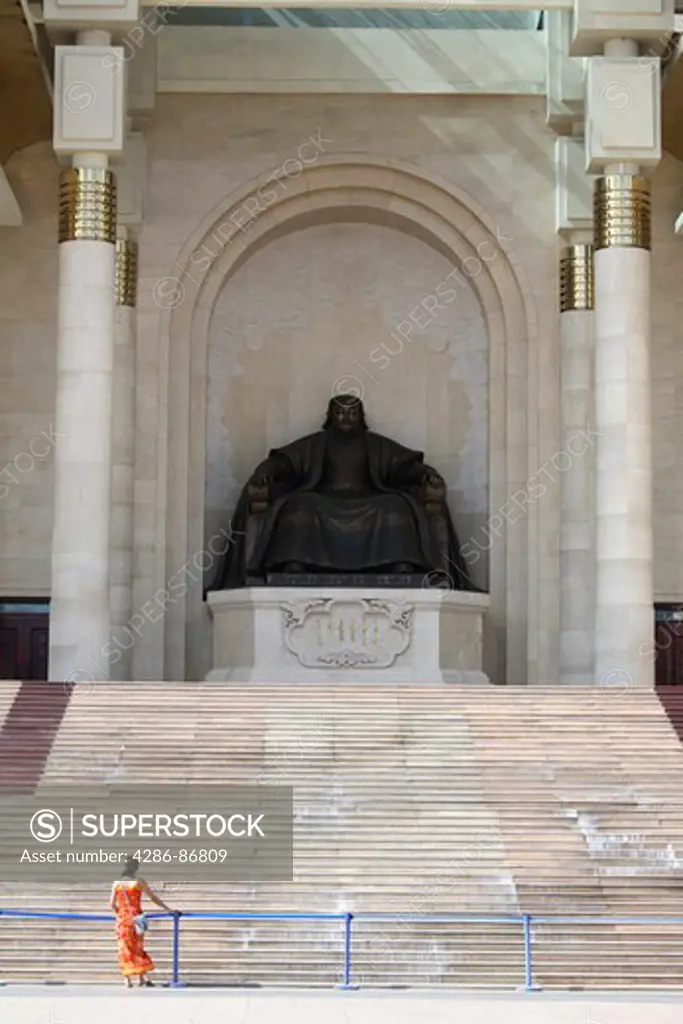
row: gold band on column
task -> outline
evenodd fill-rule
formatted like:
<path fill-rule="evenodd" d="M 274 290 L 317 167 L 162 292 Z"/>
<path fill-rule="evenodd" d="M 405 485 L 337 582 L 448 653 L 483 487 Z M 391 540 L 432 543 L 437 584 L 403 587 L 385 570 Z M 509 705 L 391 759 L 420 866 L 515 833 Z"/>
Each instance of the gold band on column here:
<path fill-rule="evenodd" d="M 114 173 L 108 169 L 76 167 L 69 167 L 60 172 L 59 243 L 76 240 L 104 241 L 114 244 L 116 240 L 116 187 Z"/>
<path fill-rule="evenodd" d="M 115 296 L 116 304 L 120 306 L 135 307 L 137 295 L 138 251 L 137 243 L 129 240 L 117 239 L 116 244 L 116 257 Z"/>
<path fill-rule="evenodd" d="M 597 179 L 595 183 L 594 200 L 594 217 L 595 249 L 618 247 L 637 248 L 651 250 L 651 213 L 649 180 L 645 177 L 632 175 L 609 175 Z"/>
<path fill-rule="evenodd" d="M 560 262 L 560 313 L 575 310 L 592 310 L 594 305 L 593 260 L 593 246 L 588 244 L 571 245 L 562 251 Z"/>

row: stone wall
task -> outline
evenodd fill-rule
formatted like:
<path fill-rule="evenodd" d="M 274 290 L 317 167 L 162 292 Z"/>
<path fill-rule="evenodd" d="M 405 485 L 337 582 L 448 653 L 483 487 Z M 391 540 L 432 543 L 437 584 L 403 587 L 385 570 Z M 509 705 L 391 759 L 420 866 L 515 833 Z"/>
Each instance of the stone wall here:
<path fill-rule="evenodd" d="M 499 245 L 499 264 L 470 283 L 480 297 L 487 292 L 487 333 L 499 336 L 488 358 L 492 377 L 499 382 L 490 397 L 489 507 L 498 507 L 557 451 L 557 319 L 555 313 L 555 242 L 552 223 L 552 137 L 544 127 L 541 103 L 515 100 L 442 99 L 292 98 L 163 97 L 153 127 L 146 226 L 142 237 L 139 358 L 147 360 L 144 410 L 138 405 L 139 456 L 162 467 L 168 490 L 152 499 L 147 479 L 137 522 L 145 531 L 145 549 L 138 547 L 139 562 L 156 570 L 139 581 L 139 604 L 182 567 L 188 552 L 201 554 L 207 524 L 204 507 L 188 507 L 185 520 L 173 523 L 173 538 L 160 533 L 163 498 L 173 510 L 185 504 L 194 461 L 203 455 L 205 412 L 194 392 L 206 372 L 203 350 L 216 304 L 220 307 L 224 284 L 206 283 L 221 261 L 244 259 L 227 286 L 235 294 L 242 271 L 256 283 L 260 273 L 254 259 L 274 260 L 276 256 L 255 256 L 254 238 L 268 218 L 277 237 L 278 207 L 299 197 L 308 222 L 297 227 L 327 232 L 332 193 L 346 204 L 345 217 L 363 187 L 363 164 L 410 171 L 414 193 L 443 190 L 435 202 L 447 208 L 450 190 L 459 194 L 457 225 L 441 219 L 467 245 L 483 223 Z M 498 618 L 496 648 L 512 643 L 520 682 L 542 661 L 550 665 L 557 642 L 556 566 L 539 570 L 539 543 L 551 552 L 557 531 L 557 495 L 549 494 L 547 501 L 534 504 L 517 527 L 520 541 L 507 545 L 495 534 L 483 543 L 497 561 Z M 385 271 L 389 275 L 395 257 L 431 261 L 380 316 L 380 322 L 415 308 L 428 288 L 424 275 L 442 280 L 441 268 L 421 245 L 440 213 L 435 209 L 429 229 L 411 214 L 410 227 L 399 223 L 409 202 L 387 190 L 372 209 L 376 215 L 384 205 Z M 174 628 L 150 630 L 135 649 L 146 667 L 163 656 L 164 674 L 173 676 L 186 663 L 190 674 L 202 674 L 189 649 L 205 645 L 203 613 L 191 593 L 184 608 L 179 604 L 169 610 Z M 512 266 L 524 284 L 516 285 L 527 307 L 507 350 L 503 322 L 518 299 L 495 297 L 491 279 L 509 274 Z M 260 189 L 268 209 L 246 228 L 221 243 L 226 204 L 235 199 L 237 220 L 249 220 L 253 208 L 238 200 L 249 188 Z M 311 174 L 329 166 L 329 195 L 321 185 L 306 209 L 308 182 L 295 170 L 301 145 L 311 158 L 311 140 L 322 150 Z M 346 312 L 334 330 L 377 330 L 377 320 L 367 320 L 371 297 L 364 308 Z M 287 306 L 286 289 L 273 299 L 276 283 L 262 281 L 261 320 L 269 303 L 277 309 L 269 330 L 279 331 L 277 306 Z M 332 269 L 369 291 L 374 286 L 344 257 Z M 325 401 L 337 376 L 352 372 L 341 359 L 333 374 L 321 369 L 317 389 L 325 382 Z M 387 406 L 377 427 L 400 437 L 404 428 Z M 333 165 L 352 160 L 360 166 L 352 186 Z M 433 459 L 459 453 L 448 444 L 427 451 Z M 404 435 L 424 433 L 422 410 Z M 291 226 L 282 222 L 282 246 L 312 245 L 287 239 Z M 527 608 L 533 605 L 534 637 L 526 637 Z M 516 594 L 511 615 L 503 614 L 508 587 Z M 353 286 L 336 281 L 333 305 Z M 545 393 L 544 425 L 539 432 L 538 396 Z M 180 452 L 177 432 L 190 437 L 189 450 Z M 538 356 L 537 338 L 547 338 L 543 359 Z M 188 535 L 187 546 L 173 549 L 173 540 Z M 392 226 L 411 238 L 392 241 Z M 253 367 L 268 356 L 249 353 Z M 154 421 L 154 391 L 159 382 L 157 417 Z M 191 302 L 198 303 L 192 317 L 184 311 Z M 267 368 L 271 378 L 280 367 L 274 362 Z M 275 430 L 291 436 L 284 421 Z M 161 339 L 158 349 L 143 337 Z M 367 353 L 377 346 L 363 341 Z M 536 582 L 528 587 L 527 570 Z"/>
<path fill-rule="evenodd" d="M 363 397 L 370 428 L 421 450 L 447 481 L 456 527 L 463 543 L 482 534 L 488 514 L 488 343 L 482 311 L 466 277 L 461 284 L 448 278 L 453 266 L 425 243 L 398 231 L 367 224 L 335 224 L 309 228 L 274 242 L 245 263 L 225 287 L 216 305 L 209 334 L 205 537 L 210 537 L 224 525 L 246 479 L 270 448 L 320 428 L 330 396 L 348 390 Z M 472 568 L 478 586 L 488 587 L 486 550 Z M 424 301 L 410 322 L 409 314 L 420 300 Z"/>
<path fill-rule="evenodd" d="M 557 250 L 553 219 L 553 136 L 544 125 L 544 101 L 488 97 L 162 97 L 149 127 L 146 223 L 141 234 L 137 357 L 134 610 L 141 607 L 177 573 L 202 574 L 176 557 L 176 550 L 198 552 L 232 500 L 238 484 L 265 448 L 314 427 L 337 377 L 361 378 L 372 423 L 378 430 L 424 449 L 450 483 L 452 507 L 462 535 L 479 531 L 511 491 L 548 468 L 558 449 Z M 314 208 L 296 233 L 274 234 L 256 253 L 248 252 L 250 231 L 240 228 L 230 244 L 246 255 L 206 308 L 198 306 L 207 341 L 206 363 L 181 350 L 169 318 L 195 286 L 177 262 L 225 201 L 275 174 L 276 188 L 289 195 L 304 187 L 291 162 L 308 139 L 307 159 L 318 150 L 321 164 L 347 159 L 399 165 L 464 196 L 461 234 L 477 216 L 499 242 L 524 294 L 526 326 L 517 350 L 485 345 L 502 315 L 482 301 L 479 280 L 468 281 L 456 301 L 375 374 L 368 357 L 392 329 L 450 271 L 451 257 L 426 244 L 417 225 L 409 236 L 400 224 L 401 203 L 394 204 L 385 223 L 321 223 Z M 0 465 L 8 466 L 50 427 L 54 407 L 57 167 L 48 143 L 16 154 L 5 168 L 26 217 L 22 229 L 0 229 L 0 372 L 5 384 L 0 402 Z M 683 515 L 679 498 L 682 358 L 678 336 L 682 257 L 670 227 L 680 208 L 682 168 L 667 158 L 655 175 L 656 234 L 653 281 L 653 395 L 655 462 L 656 585 L 659 596 L 683 597 Z M 514 543 L 506 544 L 490 528 L 483 545 L 490 563 L 498 559 L 498 585 L 506 591 L 507 646 L 522 680 L 552 682 L 557 679 L 559 475 L 541 497 L 527 501 Z M 46 442 L 35 441 L 30 472 L 18 472 L 0 493 L 0 593 L 10 596 L 50 592 L 51 461 Z M 205 644 L 207 621 L 190 613 L 184 637 L 168 627 L 169 616 L 145 624 L 133 650 L 135 678 L 178 677 L 201 674 L 201 658 L 186 653 Z M 171 510 L 188 501 L 187 468 L 197 457 L 211 470 L 200 518 L 189 518 L 182 537 L 170 535 Z M 207 398 L 202 422 L 178 385 L 184 373 Z M 190 427 L 185 451 L 168 443 L 176 421 L 187 416 Z M 192 441 L 198 431 L 207 434 L 198 457 Z M 487 361 L 495 388 L 481 386 Z M 354 365 L 355 359 L 374 374 L 377 384 Z M 482 455 L 487 435 L 491 443 L 487 462 Z"/>
<path fill-rule="evenodd" d="M 49 142 L 27 148 L 12 157 L 6 169 L 25 221 L 21 228 L 0 228 L 0 597 L 46 596 L 50 594 L 53 463 L 52 455 L 58 440 L 52 430 L 55 403 L 57 287 L 57 212 L 58 166 Z"/>
<path fill-rule="evenodd" d="M 654 588 L 656 601 L 683 601 L 683 428 L 683 290 L 680 283 L 683 270 L 683 238 L 674 234 L 672 227 L 681 211 L 683 196 L 683 165 L 668 155 L 657 169 L 653 191 L 653 240 L 651 318 L 652 329 L 651 342 L 653 473 Z"/>

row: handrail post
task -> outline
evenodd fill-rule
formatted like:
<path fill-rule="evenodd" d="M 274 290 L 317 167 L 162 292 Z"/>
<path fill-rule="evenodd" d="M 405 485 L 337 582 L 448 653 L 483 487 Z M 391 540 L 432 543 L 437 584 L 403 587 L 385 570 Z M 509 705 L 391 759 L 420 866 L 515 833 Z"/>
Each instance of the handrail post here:
<path fill-rule="evenodd" d="M 525 991 L 533 991 L 533 971 L 532 948 L 531 918 L 529 914 L 524 914 L 523 918 L 525 957 Z"/>
<path fill-rule="evenodd" d="M 527 913 L 522 914 L 524 939 L 525 967 L 525 978 L 524 991 L 529 992 L 539 991 L 539 987 L 533 984 L 533 960 L 532 937 L 532 915 Z"/>
<path fill-rule="evenodd" d="M 179 976 L 179 953 L 180 931 L 180 914 L 173 914 L 173 955 L 172 980 L 169 987 L 176 988 L 185 987 L 184 982 L 180 981 Z"/>
<path fill-rule="evenodd" d="M 342 973 L 343 981 L 337 987 L 342 990 L 356 990 L 359 986 L 351 983 L 351 951 L 352 925 L 353 913 L 347 912 L 344 918 L 344 948 Z"/>

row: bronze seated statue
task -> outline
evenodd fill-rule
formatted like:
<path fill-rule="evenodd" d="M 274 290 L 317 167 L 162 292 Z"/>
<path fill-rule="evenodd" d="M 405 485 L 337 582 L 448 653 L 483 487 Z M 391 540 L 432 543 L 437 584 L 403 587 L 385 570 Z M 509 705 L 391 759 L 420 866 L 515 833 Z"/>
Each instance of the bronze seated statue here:
<path fill-rule="evenodd" d="M 349 394 L 331 399 L 323 429 L 270 452 L 268 458 L 258 466 L 244 489 L 231 522 L 233 540 L 213 588 L 222 590 L 255 582 L 266 582 L 275 574 L 309 576 L 389 574 L 403 577 L 439 573 L 450 588 L 473 591 L 446 502 L 446 484 L 439 474 L 423 462 L 423 455 L 367 429 L 362 401 Z"/>

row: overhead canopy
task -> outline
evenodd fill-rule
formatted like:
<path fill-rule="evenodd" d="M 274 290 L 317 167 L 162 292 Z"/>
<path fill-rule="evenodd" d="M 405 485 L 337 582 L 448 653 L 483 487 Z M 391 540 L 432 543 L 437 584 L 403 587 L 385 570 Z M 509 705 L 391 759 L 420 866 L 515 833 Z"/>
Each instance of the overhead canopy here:
<path fill-rule="evenodd" d="M 449 29 L 491 30 L 495 28 L 529 30 L 540 26 L 541 12 L 479 11 L 454 11 L 447 0 L 424 0 L 424 9 L 355 8 L 294 8 L 244 8 L 188 6 L 175 10 L 172 15 L 173 25 L 189 25 L 256 26 L 292 28 L 303 27 L 336 28 Z"/>

